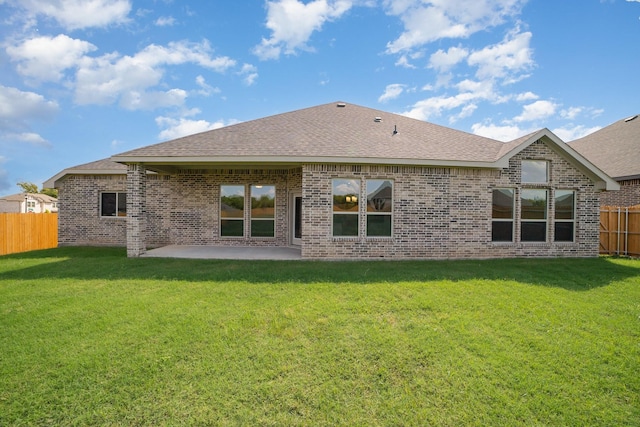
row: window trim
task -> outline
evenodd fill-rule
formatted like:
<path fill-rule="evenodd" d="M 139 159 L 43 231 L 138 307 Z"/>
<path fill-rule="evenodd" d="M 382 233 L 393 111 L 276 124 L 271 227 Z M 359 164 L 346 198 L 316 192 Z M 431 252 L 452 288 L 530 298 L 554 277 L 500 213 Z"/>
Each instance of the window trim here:
<path fill-rule="evenodd" d="M 249 187 L 249 228 L 248 232 L 250 237 L 256 239 L 276 239 L 276 224 L 277 208 L 276 195 L 277 189 L 275 184 L 250 184 Z M 253 217 L 253 188 L 262 188 L 264 187 L 273 187 L 274 192 L 273 199 L 273 216 L 269 218 Z M 253 228 L 253 221 L 269 221 L 273 223 L 273 236 L 253 236 L 252 232 Z"/>
<path fill-rule="evenodd" d="M 577 191 L 574 189 L 570 189 L 560 188 L 554 190 L 553 198 L 554 208 L 553 229 L 554 233 L 553 240 L 556 243 L 576 243 L 576 226 L 577 222 L 576 218 L 577 206 Z M 573 197 L 572 210 L 572 219 L 557 219 L 557 207 L 556 198 L 558 192 L 567 192 L 572 193 Z M 573 223 L 572 232 L 572 240 L 557 240 L 556 233 L 556 223 Z"/>
<path fill-rule="evenodd" d="M 123 219 L 127 219 L 127 209 L 126 211 L 127 204 L 127 200 L 126 202 L 127 195 L 126 191 L 100 191 L 99 206 L 99 218 Z M 103 196 L 106 194 L 115 194 L 116 198 L 115 203 L 115 215 L 103 215 Z M 121 195 L 123 195 L 125 199 L 124 204 L 125 209 L 124 211 L 124 215 L 120 215 L 118 210 L 119 202 Z"/>
<path fill-rule="evenodd" d="M 361 234 L 361 217 L 362 193 L 362 178 L 331 178 L 331 237 L 334 238 L 343 239 L 358 238 Z M 335 212 L 334 207 L 335 196 L 334 189 L 334 183 L 337 181 L 351 181 L 356 182 L 358 186 L 357 193 L 351 196 L 347 195 L 344 197 L 356 197 L 356 202 L 357 207 L 356 211 L 351 212 L 349 211 L 341 211 Z M 334 224 L 336 215 L 354 215 L 357 221 L 356 234 L 342 235 L 336 235 Z"/>
<path fill-rule="evenodd" d="M 520 205 L 520 214 L 519 219 L 520 237 L 519 242 L 527 244 L 532 244 L 549 243 L 549 212 L 550 204 L 549 202 L 550 190 L 546 188 L 521 188 L 519 197 Z M 544 218 L 540 219 L 523 218 L 523 213 L 524 211 L 522 207 L 523 195 L 525 191 L 539 191 L 545 193 L 545 201 Z M 544 240 L 523 240 L 523 223 L 542 223 L 545 225 Z"/>
<path fill-rule="evenodd" d="M 218 212 L 219 216 L 218 226 L 218 236 L 222 239 L 242 239 L 246 237 L 246 224 L 245 222 L 247 214 L 246 211 L 247 199 L 246 195 L 247 191 L 245 184 L 219 184 L 219 208 Z M 231 218 L 223 217 L 222 212 L 222 207 L 223 187 L 242 187 L 243 191 L 242 195 L 243 199 L 242 216 L 241 218 Z M 242 235 L 222 235 L 222 221 L 242 221 Z"/>
<path fill-rule="evenodd" d="M 365 216 L 364 220 L 365 228 L 365 237 L 371 239 L 392 238 L 394 233 L 394 197 L 395 183 L 393 179 L 381 178 L 367 178 L 364 185 L 366 197 Z M 391 184 L 390 207 L 390 212 L 368 212 L 369 198 L 369 191 L 368 186 L 370 181 L 380 181 L 382 182 L 387 181 Z M 368 229 L 368 225 L 369 216 L 385 216 L 389 217 L 390 227 L 389 235 L 369 235 Z"/>
<path fill-rule="evenodd" d="M 509 187 L 500 187 L 498 188 L 493 188 L 491 194 L 491 208 L 492 212 L 491 217 L 491 242 L 498 244 L 509 244 L 515 242 L 516 228 L 516 203 L 517 193 L 515 188 Z M 493 217 L 493 196 L 495 191 L 499 191 L 502 190 L 510 190 L 512 194 L 511 218 L 497 218 Z M 510 222 L 512 225 L 511 236 L 511 240 L 493 240 L 493 226 L 494 222 Z"/>
<path fill-rule="evenodd" d="M 526 159 L 521 161 L 521 183 L 524 185 L 547 184 L 550 182 L 550 164 L 549 160 L 543 159 Z M 544 181 L 525 181 L 525 175 L 524 170 L 527 163 L 531 164 L 534 163 L 545 163 L 545 177 Z"/>

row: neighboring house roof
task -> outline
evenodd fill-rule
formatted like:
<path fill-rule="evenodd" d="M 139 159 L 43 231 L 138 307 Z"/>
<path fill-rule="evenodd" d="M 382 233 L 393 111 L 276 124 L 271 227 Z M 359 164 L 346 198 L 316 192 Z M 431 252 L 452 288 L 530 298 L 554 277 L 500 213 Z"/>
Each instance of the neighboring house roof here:
<path fill-rule="evenodd" d="M 28 197 L 33 200 L 37 200 L 38 202 L 45 203 L 53 203 L 58 201 L 58 199 L 45 194 L 37 193 L 20 193 L 6 196 L 0 198 L 0 200 L 6 201 L 17 202 L 24 202 L 25 198 Z"/>
<path fill-rule="evenodd" d="M 142 163 L 151 171 L 172 173 L 181 168 L 221 166 L 258 166 L 262 167 L 297 166 L 310 163 L 381 164 L 452 167 L 506 168 L 511 157 L 543 137 L 544 139 L 595 181 L 600 189 L 617 189 L 619 185 L 586 159 L 578 154 L 546 128 L 507 143 L 391 113 L 342 102 L 334 102 L 245 122 L 136 149 L 110 157 L 112 162 L 129 163 Z M 65 170 L 46 182 L 55 182 L 67 173 L 82 173 L 83 168 L 88 169 L 87 164 Z"/>
<path fill-rule="evenodd" d="M 616 122 L 582 138 L 573 141 L 568 144 L 584 156 L 588 158 L 609 175 L 620 181 L 627 179 L 635 179 L 640 178 L 640 116 L 634 115 Z"/>
<path fill-rule="evenodd" d="M 119 175 L 126 174 L 127 170 L 127 166 L 123 164 L 114 162 L 109 159 L 103 159 L 96 161 L 68 168 L 64 170 L 47 180 L 43 185 L 44 188 L 56 188 L 56 181 L 67 175 L 75 174 L 76 175 L 110 175 L 108 174 Z"/>

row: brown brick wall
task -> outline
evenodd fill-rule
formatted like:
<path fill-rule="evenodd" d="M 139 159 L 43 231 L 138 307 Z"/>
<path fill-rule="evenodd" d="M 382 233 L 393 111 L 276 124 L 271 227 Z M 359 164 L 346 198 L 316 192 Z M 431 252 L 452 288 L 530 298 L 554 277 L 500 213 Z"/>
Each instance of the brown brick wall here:
<path fill-rule="evenodd" d="M 624 207 L 640 205 L 640 179 L 636 179 L 632 180 L 619 181 L 620 187 L 620 191 L 606 191 L 601 194 L 601 206 L 619 206 Z"/>
<path fill-rule="evenodd" d="M 147 174 L 143 212 L 145 221 L 140 224 L 144 247 L 149 248 L 171 244 L 188 245 L 222 245 L 287 246 L 290 240 L 289 197 L 292 191 L 303 190 L 303 257 L 337 259 L 424 259 L 518 257 L 597 256 L 599 240 L 599 194 L 586 176 L 542 142 L 537 142 L 513 157 L 508 169 L 502 170 L 393 166 L 316 164 L 303 166 L 301 170 L 183 170 L 171 175 Z M 548 188 L 550 205 L 546 243 L 519 243 L 519 221 L 515 221 L 516 242 L 510 243 L 491 243 L 491 202 L 493 188 L 508 187 L 520 192 L 520 162 L 524 159 L 544 159 L 550 162 L 550 183 L 526 188 Z M 125 191 L 127 183 L 125 175 L 117 176 L 72 176 L 65 178 L 60 189 L 60 244 L 92 244 L 125 245 L 127 230 L 123 218 L 99 218 L 99 195 L 101 191 Z M 360 205 L 360 236 L 350 238 L 332 237 L 331 186 L 333 178 L 352 178 L 362 180 L 362 193 L 365 179 L 389 179 L 394 181 L 393 206 L 393 237 L 366 238 L 365 203 Z M 220 184 L 272 184 L 276 186 L 276 238 L 221 238 L 219 234 Z M 553 243 L 553 192 L 556 188 L 577 190 L 576 239 L 575 243 Z M 250 227 L 248 210 L 245 219 L 246 236 Z M 516 203 L 516 219 L 520 213 L 520 204 Z M 360 200 L 365 200 L 367 195 L 361 194 Z"/>
<path fill-rule="evenodd" d="M 598 195 L 589 179 L 543 143 L 537 142 L 510 160 L 510 167 L 505 171 L 455 168 L 428 168 L 393 166 L 307 165 L 303 168 L 304 205 L 303 220 L 303 257 L 340 259 L 345 258 L 423 258 L 432 259 L 455 258 L 481 258 L 534 256 L 541 257 L 576 256 L 585 257 L 598 255 Z M 524 159 L 544 159 L 550 161 L 550 184 L 526 187 L 548 189 L 550 201 L 556 188 L 576 190 L 578 202 L 575 243 L 553 243 L 553 208 L 549 212 L 546 243 L 519 243 L 519 222 L 516 220 L 516 241 L 512 243 L 491 243 L 491 211 L 492 189 L 502 187 L 510 187 L 520 191 L 520 161 Z M 361 204 L 360 237 L 332 237 L 331 184 L 333 178 L 361 179 L 364 190 L 364 179 L 392 179 L 394 183 L 394 203 L 393 236 L 389 238 L 365 238 L 365 206 Z M 521 212 L 516 202 L 516 219 Z M 360 194 L 361 201 L 367 195 Z"/>
<path fill-rule="evenodd" d="M 105 192 L 126 192 L 126 175 L 122 175 L 73 175 L 65 177 L 59 188 L 59 246 L 74 245 L 82 246 L 91 245 L 126 246 L 126 217 L 116 217 L 100 218 L 100 193 Z"/>

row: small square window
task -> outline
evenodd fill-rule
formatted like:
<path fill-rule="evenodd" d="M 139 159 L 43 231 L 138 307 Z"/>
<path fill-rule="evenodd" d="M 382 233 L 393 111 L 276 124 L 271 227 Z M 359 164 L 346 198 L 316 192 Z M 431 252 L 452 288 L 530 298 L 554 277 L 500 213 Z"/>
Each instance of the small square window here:
<path fill-rule="evenodd" d="M 103 217 L 126 217 L 126 193 L 110 192 L 101 193 L 100 208 L 100 215 Z"/>
<path fill-rule="evenodd" d="M 539 183 L 548 183 L 548 162 L 544 160 L 523 160 L 521 164 L 522 172 L 521 179 L 522 183 L 528 183 L 532 184 Z"/>

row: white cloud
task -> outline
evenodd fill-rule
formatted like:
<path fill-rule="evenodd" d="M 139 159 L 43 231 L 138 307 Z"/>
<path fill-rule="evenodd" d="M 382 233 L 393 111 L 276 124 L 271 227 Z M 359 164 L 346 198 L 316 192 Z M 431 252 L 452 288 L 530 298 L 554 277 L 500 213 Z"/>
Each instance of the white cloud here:
<path fill-rule="evenodd" d="M 242 68 L 238 74 L 244 77 L 243 82 L 248 86 L 253 85 L 258 77 L 257 67 L 250 64 L 244 63 Z"/>
<path fill-rule="evenodd" d="M 598 126 L 594 127 L 588 127 L 581 125 L 570 126 L 572 125 L 554 129 L 553 128 L 553 133 L 560 137 L 563 141 L 568 142 L 588 135 L 602 128 Z"/>
<path fill-rule="evenodd" d="M 386 86 L 385 91 L 378 99 L 378 103 L 379 102 L 383 103 L 396 98 L 400 96 L 404 91 L 406 86 L 402 84 L 391 84 Z"/>
<path fill-rule="evenodd" d="M 0 85 L 0 129 L 6 129 L 15 128 L 20 126 L 28 121 L 37 120 L 46 120 L 52 118 L 58 110 L 58 104 L 54 101 L 48 101 L 41 95 L 31 92 L 27 92 L 14 88 Z"/>
<path fill-rule="evenodd" d="M 491 124 L 493 123 L 483 124 L 477 123 L 472 126 L 472 132 L 477 135 L 486 137 L 505 142 L 511 141 L 534 131 L 536 129 L 523 129 L 517 126 L 511 125 L 506 125 L 502 126 Z"/>
<path fill-rule="evenodd" d="M 478 67 L 476 73 L 476 77 L 480 79 L 497 78 L 508 78 L 509 82 L 519 80 L 523 77 L 518 75 L 518 73 L 529 71 L 534 65 L 530 43 L 532 35 L 530 32 L 519 33 L 516 28 L 516 31 L 510 33 L 505 37 L 501 43 L 489 46 L 477 51 L 471 53 L 467 61 L 469 65 Z"/>
<path fill-rule="evenodd" d="M 412 109 L 401 114 L 421 120 L 428 120 L 432 117 L 440 116 L 443 112 L 460 109 L 461 110 L 450 119 L 450 123 L 458 119 L 469 117 L 477 108 L 479 101 L 489 101 L 495 103 L 503 102 L 503 98 L 495 92 L 493 80 L 478 81 L 464 80 L 454 86 L 460 92 L 455 95 L 441 95 L 432 97 L 419 101 L 414 104 Z"/>
<path fill-rule="evenodd" d="M 385 0 L 384 4 L 388 14 L 399 17 L 404 25 L 404 31 L 395 41 L 387 43 L 387 53 L 395 53 L 410 50 L 425 44 L 444 38 L 466 38 L 474 33 L 503 23 L 507 17 L 517 15 L 526 0 L 434 0 L 430 1 L 418 0 Z"/>
<path fill-rule="evenodd" d="M 3 139 L 12 140 L 17 142 L 30 144 L 36 146 L 44 147 L 48 148 L 51 147 L 51 143 L 43 138 L 42 136 L 36 133 L 30 132 L 24 132 L 20 133 L 8 133 L 2 135 Z"/>
<path fill-rule="evenodd" d="M 179 106 L 183 105 L 187 97 L 187 92 L 181 89 L 171 89 L 167 91 L 149 91 L 139 92 L 135 90 L 131 90 L 123 93 L 120 99 L 120 105 L 124 108 L 130 110 L 152 110 L 160 106 L 165 107 Z"/>
<path fill-rule="evenodd" d="M 194 120 L 183 118 L 161 117 L 156 117 L 156 124 L 161 128 L 163 128 L 159 135 L 159 140 L 169 140 L 178 138 L 223 127 L 231 124 L 238 123 L 234 120 L 225 123 L 223 121 L 209 122 L 205 120 Z"/>
<path fill-rule="evenodd" d="M 307 43 L 314 31 L 320 30 L 325 23 L 339 18 L 352 7 L 352 0 L 314 0 L 305 4 L 298 0 L 276 0 L 267 2 L 267 18 L 266 27 L 272 32 L 271 37 L 267 39 L 263 38 L 260 44 L 254 47 L 253 53 L 263 60 L 276 59 L 283 53 L 287 55 L 293 54 L 300 50 L 309 50 Z"/>
<path fill-rule="evenodd" d="M 536 100 L 540 97 L 532 92 L 528 91 L 528 92 L 517 94 L 515 97 L 516 101 L 523 102 L 527 101 Z"/>
<path fill-rule="evenodd" d="M 105 27 L 114 24 L 120 24 L 128 22 L 128 15 L 131 10 L 131 2 L 128 0 L 12 0 L 10 1 L 25 10 L 32 16 L 44 16 L 55 20 L 63 27 L 69 30 L 83 29 L 93 27 Z"/>
<path fill-rule="evenodd" d="M 155 25 L 160 27 L 167 26 L 171 26 L 175 25 L 176 21 L 174 17 L 168 16 L 170 17 L 160 17 L 155 21 Z"/>
<path fill-rule="evenodd" d="M 6 158 L 2 156 L 0 156 L 0 192 L 8 190 L 13 187 L 12 186 L 9 181 L 9 176 L 7 171 L 2 165 L 6 162 Z"/>
<path fill-rule="evenodd" d="M 539 100 L 532 103 L 524 106 L 522 113 L 514 118 L 514 122 L 521 122 L 534 121 L 538 120 L 545 119 L 555 114 L 555 113 L 559 105 L 549 101 L 543 100 Z"/>
<path fill-rule="evenodd" d="M 214 93 L 219 93 L 221 92 L 219 88 L 215 87 L 212 86 L 207 83 L 205 79 L 202 75 L 198 75 L 195 80 L 196 80 L 196 84 L 201 88 L 197 92 L 198 94 L 204 96 L 209 96 Z"/>
<path fill-rule="evenodd" d="M 50 146 L 49 142 L 38 134 L 31 131 L 30 126 L 31 122 L 35 121 L 50 120 L 58 111 L 59 107 L 57 103 L 53 101 L 48 101 L 42 96 L 33 92 L 25 92 L 15 88 L 0 85 L 0 138 L 4 140 L 30 144 L 38 146 Z"/>
<path fill-rule="evenodd" d="M 468 50 L 460 47 L 451 47 L 446 52 L 441 49 L 431 55 L 429 62 L 429 68 L 433 68 L 441 72 L 447 71 L 460 62 L 467 58 L 468 54 Z"/>
<path fill-rule="evenodd" d="M 412 109 L 401 114 L 415 119 L 427 121 L 434 116 L 440 116 L 443 110 L 450 110 L 458 108 L 470 101 L 473 97 L 470 93 L 465 93 L 454 96 L 438 96 L 419 101 L 414 104 Z"/>
<path fill-rule="evenodd" d="M 219 72 L 223 72 L 236 65 L 235 61 L 225 56 L 212 57 L 208 42 L 197 43 L 173 42 L 166 46 L 150 45 L 133 56 L 123 56 L 113 53 L 94 58 L 85 57 L 80 63 L 77 74 L 75 100 L 80 104 L 109 104 L 119 101 L 123 107 L 131 109 L 181 105 L 186 97 L 186 92 L 180 89 L 173 89 L 165 91 L 153 91 L 149 89 L 160 85 L 164 74 L 164 66 L 191 63 Z"/>
<path fill-rule="evenodd" d="M 63 34 L 53 37 L 44 36 L 32 38 L 14 46 L 9 46 L 6 50 L 12 61 L 17 62 L 17 71 L 24 76 L 40 81 L 59 81 L 63 78 L 65 70 L 75 67 L 86 54 L 97 49 L 93 44 L 85 41 L 71 38 Z"/>
<path fill-rule="evenodd" d="M 410 63 L 408 58 L 407 55 L 401 55 L 396 62 L 395 65 L 398 66 L 411 69 L 415 69 L 417 67 Z"/>
<path fill-rule="evenodd" d="M 568 120 L 573 120 L 578 116 L 584 111 L 584 108 L 580 107 L 570 107 L 570 108 L 562 110 L 560 113 L 561 117 Z"/>

